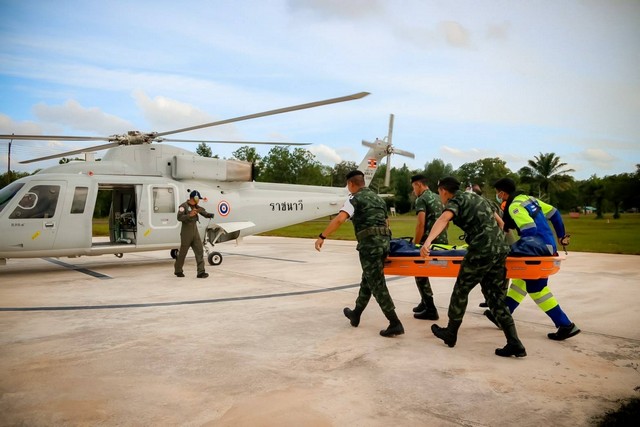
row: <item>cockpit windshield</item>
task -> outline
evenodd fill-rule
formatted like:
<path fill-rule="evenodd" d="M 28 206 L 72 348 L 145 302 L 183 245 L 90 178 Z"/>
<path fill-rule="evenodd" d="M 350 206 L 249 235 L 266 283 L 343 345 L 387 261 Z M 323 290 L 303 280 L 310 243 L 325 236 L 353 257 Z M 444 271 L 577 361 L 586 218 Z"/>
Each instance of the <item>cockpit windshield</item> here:
<path fill-rule="evenodd" d="M 0 189 L 0 214 L 9 202 L 24 185 L 24 182 L 14 182 Z"/>

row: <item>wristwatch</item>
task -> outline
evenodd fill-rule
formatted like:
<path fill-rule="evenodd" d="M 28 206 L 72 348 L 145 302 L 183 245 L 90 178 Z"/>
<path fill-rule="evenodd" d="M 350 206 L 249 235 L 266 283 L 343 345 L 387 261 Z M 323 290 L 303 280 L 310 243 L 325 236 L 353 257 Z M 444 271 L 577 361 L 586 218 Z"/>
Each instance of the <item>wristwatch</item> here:
<path fill-rule="evenodd" d="M 326 238 L 326 236 L 324 236 L 321 232 L 318 237 L 323 240 L 327 239 Z"/>

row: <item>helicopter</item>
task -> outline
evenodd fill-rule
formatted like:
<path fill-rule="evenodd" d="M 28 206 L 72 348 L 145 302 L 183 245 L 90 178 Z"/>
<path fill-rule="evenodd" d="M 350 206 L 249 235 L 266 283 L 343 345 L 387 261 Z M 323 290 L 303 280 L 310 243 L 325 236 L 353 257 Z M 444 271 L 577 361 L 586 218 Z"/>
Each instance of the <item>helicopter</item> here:
<path fill-rule="evenodd" d="M 74 161 L 49 167 L 15 181 L 0 190 L 0 265 L 5 265 L 10 258 L 74 257 L 112 254 L 120 258 L 126 253 L 163 250 L 168 249 L 172 258 L 176 258 L 180 244 L 180 223 L 177 219 L 177 209 L 192 189 L 196 189 L 204 196 L 201 205 L 216 218 L 215 223 L 199 223 L 198 227 L 203 239 L 209 265 L 220 265 L 223 255 L 216 251 L 209 251 L 208 247 L 247 236 L 335 214 L 348 196 L 347 188 L 256 182 L 254 165 L 249 162 L 203 157 L 176 146 L 155 144 L 159 142 L 212 142 L 260 144 L 264 142 L 210 141 L 165 138 L 167 135 L 261 117 L 363 98 L 368 92 L 362 93 L 263 112 L 161 133 L 130 131 L 125 134 L 105 137 L 40 135 L 0 135 L 0 139 L 23 140 L 108 141 L 101 145 L 20 162 L 26 163 L 107 149 L 101 161 L 95 161 L 91 155 L 84 161 Z M 392 153 L 413 157 L 412 153 L 394 149 L 391 144 L 392 114 L 388 136 L 373 142 L 361 141 L 369 150 L 357 169 L 364 172 L 367 185 L 371 182 L 380 161 L 386 156 L 388 163 Z M 93 237 L 92 228 L 98 195 L 106 193 L 110 200 L 108 221 L 109 239 Z M 288 145 L 307 145 L 298 143 L 266 143 Z"/>

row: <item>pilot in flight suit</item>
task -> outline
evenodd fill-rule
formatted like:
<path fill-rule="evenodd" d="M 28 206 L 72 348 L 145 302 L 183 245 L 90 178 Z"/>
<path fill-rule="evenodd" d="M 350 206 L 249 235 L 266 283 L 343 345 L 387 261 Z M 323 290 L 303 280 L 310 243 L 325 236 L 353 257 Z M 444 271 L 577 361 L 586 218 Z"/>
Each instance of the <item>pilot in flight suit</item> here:
<path fill-rule="evenodd" d="M 180 236 L 181 236 L 181 245 L 174 266 L 174 274 L 178 277 L 184 277 L 183 268 L 184 263 L 189 247 L 191 247 L 195 255 L 197 263 L 197 278 L 207 278 L 209 274 L 205 272 L 205 266 L 203 258 L 203 244 L 198 230 L 199 214 L 206 218 L 213 218 L 214 214 L 208 213 L 203 207 L 197 206 L 201 196 L 199 192 L 195 190 L 190 193 L 190 199 L 179 206 L 177 218 L 182 224 Z"/>

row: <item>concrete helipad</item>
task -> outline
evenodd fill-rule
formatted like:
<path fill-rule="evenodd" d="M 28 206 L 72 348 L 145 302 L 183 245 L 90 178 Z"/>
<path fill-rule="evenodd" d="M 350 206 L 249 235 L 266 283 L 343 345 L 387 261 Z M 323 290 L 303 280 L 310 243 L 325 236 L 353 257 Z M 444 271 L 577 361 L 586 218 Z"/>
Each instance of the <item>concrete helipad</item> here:
<path fill-rule="evenodd" d="M 504 335 L 482 316 L 480 290 L 474 289 L 455 349 L 448 348 L 430 333 L 431 322 L 413 319 L 411 309 L 419 299 L 412 277 L 388 277 L 388 284 L 407 334 L 390 340 L 377 334 L 387 323 L 374 300 L 365 312 L 360 327 L 351 328 L 341 309 L 354 304 L 360 272 L 354 243 L 328 240 L 320 254 L 313 249 L 313 240 L 251 236 L 238 246 L 228 242 L 217 247 L 224 255 L 223 265 L 208 268 L 209 279 L 196 279 L 194 257 L 187 258 L 186 279 L 175 278 L 167 251 L 90 258 L 10 260 L 0 268 L 0 425 L 359 426 L 425 426 L 588 425 L 592 418 L 618 406 L 618 400 L 638 396 L 640 383 L 640 257 L 570 252 L 559 274 L 551 277 L 551 288 L 570 317 L 584 332 L 564 342 L 551 342 L 545 335 L 556 329 L 529 298 L 513 316 L 529 356 L 520 360 L 495 357 L 494 348 L 504 345 Z M 446 310 L 454 278 L 432 279 L 442 324 L 446 324 Z"/>

